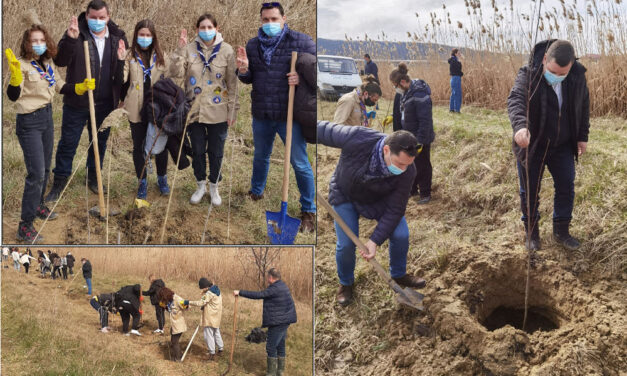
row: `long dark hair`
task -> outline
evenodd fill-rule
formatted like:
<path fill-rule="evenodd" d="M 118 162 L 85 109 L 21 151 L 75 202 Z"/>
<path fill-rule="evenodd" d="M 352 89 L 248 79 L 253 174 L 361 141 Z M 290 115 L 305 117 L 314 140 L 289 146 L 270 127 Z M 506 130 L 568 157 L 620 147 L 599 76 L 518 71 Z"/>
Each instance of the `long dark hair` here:
<path fill-rule="evenodd" d="M 174 292 L 170 289 L 166 287 L 160 288 L 157 294 L 157 297 L 159 301 L 167 304 L 168 303 L 172 302 L 174 294 Z"/>
<path fill-rule="evenodd" d="M 149 19 L 145 19 L 140 21 L 136 24 L 133 36 L 131 50 L 140 56 L 144 61 L 149 60 L 152 56 L 153 50 L 156 54 L 157 58 L 157 65 L 164 66 L 165 62 L 163 51 L 160 47 L 156 31 L 155 25 L 153 21 Z M 138 33 L 141 28 L 148 28 L 152 36 L 152 43 L 146 51 L 142 50 L 137 41 Z M 147 66 L 147 67 L 152 63 L 149 61 Z M 132 58 L 136 58 L 134 55 Z"/>
<path fill-rule="evenodd" d="M 37 56 L 34 52 L 32 48 L 32 44 L 30 40 L 31 33 L 35 31 L 39 31 L 43 33 L 47 46 L 46 51 L 40 58 L 47 58 L 52 59 L 56 57 L 57 51 L 57 45 L 53 41 L 51 37 L 46 28 L 42 25 L 36 24 L 38 25 L 31 25 L 23 34 L 22 41 L 20 47 L 20 56 L 26 60 L 33 60 L 37 58 Z"/>

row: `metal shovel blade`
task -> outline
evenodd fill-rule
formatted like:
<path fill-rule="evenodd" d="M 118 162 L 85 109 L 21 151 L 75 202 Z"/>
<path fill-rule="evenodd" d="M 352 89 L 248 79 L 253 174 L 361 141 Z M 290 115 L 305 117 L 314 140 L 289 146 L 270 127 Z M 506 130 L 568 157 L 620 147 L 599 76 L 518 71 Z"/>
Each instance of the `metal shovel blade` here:
<path fill-rule="evenodd" d="M 403 290 L 398 293 L 397 297 L 397 301 L 401 304 L 412 308 L 420 311 L 424 310 L 423 301 L 424 295 L 406 286 Z"/>
<path fill-rule="evenodd" d="M 268 235 L 272 244 L 286 245 L 293 244 L 299 229 L 301 220 L 291 217 L 287 215 L 287 202 L 281 202 L 281 211 L 279 212 L 266 211 L 266 219 Z"/>

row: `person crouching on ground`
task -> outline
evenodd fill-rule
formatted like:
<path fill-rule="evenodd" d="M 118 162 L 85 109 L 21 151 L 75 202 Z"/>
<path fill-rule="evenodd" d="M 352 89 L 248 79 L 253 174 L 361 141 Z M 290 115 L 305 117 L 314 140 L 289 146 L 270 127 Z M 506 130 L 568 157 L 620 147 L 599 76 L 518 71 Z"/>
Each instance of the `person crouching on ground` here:
<path fill-rule="evenodd" d="M 114 298 L 115 294 L 111 293 L 112 294 L 101 294 L 94 297 L 90 299 L 90 304 L 93 308 L 99 312 L 100 328 L 101 333 L 108 333 L 111 329 L 108 324 L 108 312 L 116 313 Z"/>
<path fill-rule="evenodd" d="M 267 356 L 267 371 L 266 376 L 282 376 L 285 368 L 285 359 L 286 355 L 285 344 L 289 325 L 297 322 L 297 316 L 295 306 L 289 288 L 281 279 L 280 271 L 272 267 L 267 274 L 267 283 L 268 287 L 263 291 L 257 292 L 242 290 L 235 290 L 233 295 L 253 299 L 263 299 L 263 314 L 262 327 L 268 327 L 266 346 Z"/>
<path fill-rule="evenodd" d="M 140 302 L 144 299 L 141 295 L 141 288 L 139 284 L 123 286 L 119 291 L 115 293 L 115 307 L 121 317 L 123 325 L 123 332 L 127 337 L 131 334 L 141 336 L 141 334 L 138 330 L 141 316 Z M 129 326 L 131 315 L 132 317 L 132 328 L 129 333 Z"/>
<path fill-rule="evenodd" d="M 164 308 L 159 305 L 158 294 L 159 290 L 165 287 L 165 283 L 161 279 L 157 279 L 153 274 L 149 276 L 150 285 L 149 290 L 141 292 L 143 296 L 150 296 L 150 303 L 154 306 L 158 325 L 158 327 L 153 333 L 159 334 L 163 334 L 165 332 L 163 330 L 165 322 Z"/>
<path fill-rule="evenodd" d="M 188 330 L 183 313 L 188 307 L 184 304 L 184 300 L 170 289 L 166 287 L 159 289 L 158 296 L 159 304 L 168 311 L 171 324 L 171 346 L 173 353 L 172 361 L 180 362 L 182 357 L 180 345 L 180 338 L 183 333 Z"/>
<path fill-rule="evenodd" d="M 360 254 L 367 260 L 374 258 L 377 247 L 389 238 L 390 271 L 391 276 L 399 285 L 414 288 L 423 288 L 426 283 L 424 279 L 406 273 L 407 254 L 409 249 L 409 229 L 404 216 L 416 170 L 413 162 L 417 152 L 418 143 L 415 137 L 409 132 L 402 130 L 387 135 L 365 127 L 337 125 L 326 121 L 320 121 L 317 128 L 318 142 L 324 145 L 342 149 L 341 156 L 330 183 L 328 201 L 353 232 L 359 237 L 359 216 L 378 221 L 377 225 L 366 244 L 367 252 L 360 250 Z M 335 224 L 337 237 L 336 260 L 340 285 L 337 294 L 337 302 L 344 307 L 351 302 L 353 294 L 354 272 L 356 259 L 355 252 L 356 246 L 336 222 Z"/>
<path fill-rule="evenodd" d="M 216 345 L 218 349 L 218 357 L 222 354 L 224 346 L 219 327 L 220 327 L 222 312 L 222 298 L 219 287 L 213 284 L 206 278 L 199 279 L 199 288 L 203 290 L 203 295 L 199 301 L 184 301 L 185 305 L 200 306 L 202 311 L 201 321 L 200 325 L 203 329 L 204 338 L 208 347 L 209 352 L 209 356 L 208 360 L 213 361 L 216 356 Z"/>

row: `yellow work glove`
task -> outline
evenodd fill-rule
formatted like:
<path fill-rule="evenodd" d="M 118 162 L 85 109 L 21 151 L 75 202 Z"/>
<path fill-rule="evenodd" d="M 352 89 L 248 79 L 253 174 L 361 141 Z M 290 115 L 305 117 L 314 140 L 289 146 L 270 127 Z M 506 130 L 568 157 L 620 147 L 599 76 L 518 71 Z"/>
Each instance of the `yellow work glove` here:
<path fill-rule="evenodd" d="M 144 207 L 150 207 L 150 203 L 147 201 L 143 199 L 136 198 L 135 201 L 135 207 L 139 209 L 143 208 Z"/>
<path fill-rule="evenodd" d="M 5 50 L 5 54 L 8 62 L 9 68 L 11 74 L 10 83 L 11 86 L 18 86 L 23 82 L 23 76 L 21 70 L 21 64 L 16 58 L 12 50 L 10 48 Z"/>
<path fill-rule="evenodd" d="M 95 79 L 90 79 L 90 80 L 86 78 L 82 83 L 79 83 L 75 84 L 75 93 L 78 95 L 82 95 L 88 90 L 94 90 L 95 88 Z"/>
<path fill-rule="evenodd" d="M 389 116 L 386 116 L 382 123 L 384 127 L 388 126 L 389 124 L 393 123 L 393 116 L 391 115 L 387 115 Z"/>

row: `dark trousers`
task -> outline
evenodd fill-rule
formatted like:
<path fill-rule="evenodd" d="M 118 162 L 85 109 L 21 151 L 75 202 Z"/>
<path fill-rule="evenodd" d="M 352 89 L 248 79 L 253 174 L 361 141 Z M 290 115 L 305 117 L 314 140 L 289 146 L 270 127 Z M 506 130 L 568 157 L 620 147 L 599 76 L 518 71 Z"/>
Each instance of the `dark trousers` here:
<path fill-rule="evenodd" d="M 23 265 L 25 269 L 25 273 L 28 274 L 30 265 L 30 263 L 26 262 L 28 263 L 24 263 Z"/>
<path fill-rule="evenodd" d="M 54 139 L 54 128 L 52 116 L 52 106 L 49 104 L 43 108 L 28 114 L 18 114 L 16 121 L 16 133 L 23 152 L 27 175 L 26 174 L 25 184 L 22 201 L 21 220 L 26 223 L 32 223 L 36 216 L 36 212 L 38 207 L 43 201 L 46 184 L 49 177 L 53 147 Z"/>
<path fill-rule="evenodd" d="M 73 267 L 69 267 L 68 266 L 70 275 L 73 275 Z"/>
<path fill-rule="evenodd" d="M 284 325 L 270 326 L 268 328 L 266 345 L 267 357 L 285 357 L 285 342 L 288 328 L 289 324 Z"/>
<path fill-rule="evenodd" d="M 165 322 L 164 310 L 161 306 L 157 305 L 155 305 L 156 319 L 157 317 L 158 327 L 159 329 L 163 330 Z"/>
<path fill-rule="evenodd" d="M 61 276 L 61 267 L 59 266 L 53 266 L 52 274 L 52 278 L 55 279 L 56 279 L 57 273 L 60 278 Z"/>
<path fill-rule="evenodd" d="M 431 195 L 432 175 L 432 165 L 430 161 L 430 144 L 424 144 L 421 152 L 415 158 L 414 162 L 417 172 L 417 174 L 413 183 L 411 193 L 413 195 L 420 193 L 420 197 L 428 197 Z"/>
<path fill-rule="evenodd" d="M 92 139 L 89 110 L 75 107 L 64 104 L 63 111 L 61 131 L 61 135 L 56 152 L 54 174 L 60 176 L 69 177 L 72 172 L 72 163 L 85 125 L 87 124 L 90 143 Z M 98 130 L 104 119 L 113 111 L 113 104 L 96 104 L 95 109 L 96 123 Z M 97 132 L 100 161 L 100 165 L 102 165 L 106 149 L 106 144 L 109 136 L 110 128 L 101 132 Z M 87 167 L 90 172 L 95 172 L 95 161 L 92 147 L 90 147 L 87 159 Z"/>
<path fill-rule="evenodd" d="M 144 166 L 146 162 L 146 158 L 144 150 L 144 146 L 148 125 L 145 121 L 138 123 L 131 123 L 130 125 L 133 144 L 133 160 L 137 178 L 140 179 L 146 177 L 146 172 Z M 163 176 L 167 174 L 167 161 L 168 163 L 167 149 L 165 149 L 160 153 L 155 155 L 156 168 L 158 176 Z M 143 176 L 142 174 L 142 170 L 144 170 Z"/>
<path fill-rule="evenodd" d="M 548 150 L 545 160 L 541 161 L 543 156 L 530 156 L 528 165 L 529 179 L 530 212 L 533 226 L 540 218 L 538 211 L 542 176 L 546 165 L 553 178 L 553 182 L 555 191 L 554 196 L 553 222 L 569 222 L 572 218 L 572 214 L 574 202 L 574 185 L 575 173 L 574 156 L 570 145 L 566 144 L 556 148 Z M 517 166 L 519 178 L 522 220 L 527 223 L 527 179 L 524 165 L 517 161 Z"/>
<path fill-rule="evenodd" d="M 102 329 L 103 328 L 108 327 L 108 311 L 105 307 L 101 306 L 99 302 L 97 301 L 95 296 L 94 298 L 90 299 L 90 304 L 93 308 L 99 312 L 100 325 Z"/>
<path fill-rule="evenodd" d="M 62 266 L 61 269 L 63 275 L 63 279 L 67 279 L 68 277 L 67 272 L 67 268 L 66 266 Z"/>
<path fill-rule="evenodd" d="M 171 334 L 171 336 L 172 354 L 174 358 L 171 360 L 180 360 L 182 357 L 182 355 L 180 347 L 180 339 L 183 333 L 179 333 L 177 334 Z"/>
<path fill-rule="evenodd" d="M 193 152 L 193 160 L 192 164 L 197 182 L 206 180 L 206 159 L 205 155 L 208 154 L 209 160 L 209 171 L 210 169 L 209 179 L 211 183 L 217 183 L 221 178 L 219 174 L 223 158 L 224 146 L 227 136 L 228 130 L 228 126 L 227 122 L 212 124 L 208 124 L 196 122 L 189 125 L 190 138 Z"/>
<path fill-rule="evenodd" d="M 123 332 L 126 333 L 129 331 L 129 326 L 131 315 L 133 320 L 132 323 L 132 329 L 137 330 L 139 326 L 140 316 L 139 312 L 133 313 L 128 312 L 126 311 L 120 310 L 119 312 L 122 320 L 123 326 Z"/>

